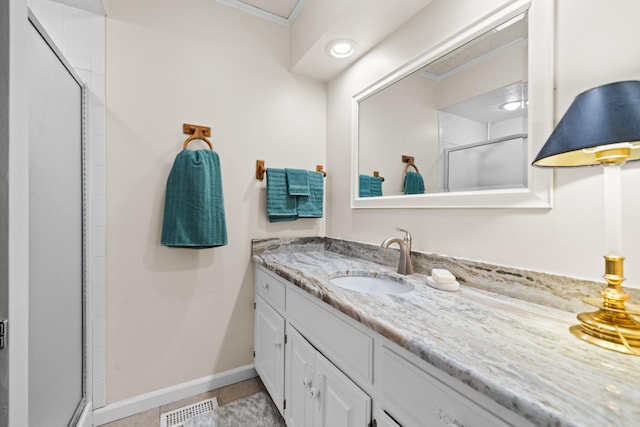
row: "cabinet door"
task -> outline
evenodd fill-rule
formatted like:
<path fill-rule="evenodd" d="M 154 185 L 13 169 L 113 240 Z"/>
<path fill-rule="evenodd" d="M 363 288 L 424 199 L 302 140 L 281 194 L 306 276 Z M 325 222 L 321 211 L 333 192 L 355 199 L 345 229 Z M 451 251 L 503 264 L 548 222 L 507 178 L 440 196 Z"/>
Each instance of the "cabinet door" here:
<path fill-rule="evenodd" d="M 279 314 L 260 297 L 256 297 L 255 324 L 255 334 L 254 339 L 255 357 L 254 362 L 255 368 L 278 409 L 283 415 L 284 391 L 284 335 L 285 321 L 281 315 Z"/>
<path fill-rule="evenodd" d="M 375 415 L 376 422 L 376 426 L 379 427 L 403 427 L 399 424 L 389 416 L 386 412 L 382 410 L 378 410 L 376 416 Z"/>
<path fill-rule="evenodd" d="M 311 427 L 313 414 L 310 390 L 312 386 L 313 366 L 314 356 L 316 351 L 294 328 L 289 325 L 287 332 L 288 336 L 286 358 L 287 362 L 285 371 L 286 383 L 286 399 L 287 403 L 285 413 L 286 422 L 288 427 Z"/>
<path fill-rule="evenodd" d="M 368 426 L 371 419 L 371 398 L 318 351 L 315 359 L 315 372 L 312 381 L 312 392 L 314 415 L 314 427 L 361 427 Z"/>
<path fill-rule="evenodd" d="M 380 374 L 376 379 L 380 381 L 381 391 L 381 408 L 404 427 L 445 426 L 504 427 L 511 425 L 496 416 L 488 410 L 477 404 L 385 346 L 380 353 Z M 518 423 L 519 426 L 528 424 Z"/>

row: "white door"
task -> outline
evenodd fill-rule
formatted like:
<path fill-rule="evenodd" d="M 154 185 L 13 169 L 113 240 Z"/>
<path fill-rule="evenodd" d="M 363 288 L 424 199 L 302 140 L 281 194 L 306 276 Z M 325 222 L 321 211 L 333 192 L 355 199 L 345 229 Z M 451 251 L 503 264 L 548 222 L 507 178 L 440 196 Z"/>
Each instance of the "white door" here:
<path fill-rule="evenodd" d="M 371 398 L 325 357 L 317 351 L 315 362 L 314 386 L 316 389 L 314 399 L 314 427 L 367 427 L 371 419 Z"/>
<path fill-rule="evenodd" d="M 255 352 L 255 357 L 254 362 L 255 368 L 281 414 L 283 414 L 284 390 L 284 336 L 285 320 L 267 303 L 262 298 L 257 296 L 256 298 L 254 346 Z"/>
<path fill-rule="evenodd" d="M 28 30 L 29 150 L 29 405 L 29 425 L 34 426 L 62 426 L 75 425 L 86 403 L 85 365 L 84 312 L 85 284 L 84 269 L 83 130 L 83 87 L 33 21 Z"/>
<path fill-rule="evenodd" d="M 286 399 L 285 419 L 288 427 L 311 427 L 313 424 L 313 407 L 311 393 L 313 373 L 313 366 L 316 350 L 292 327 L 288 324 L 287 331 L 287 340 L 286 367 L 285 371 L 286 385 L 285 387 Z"/>

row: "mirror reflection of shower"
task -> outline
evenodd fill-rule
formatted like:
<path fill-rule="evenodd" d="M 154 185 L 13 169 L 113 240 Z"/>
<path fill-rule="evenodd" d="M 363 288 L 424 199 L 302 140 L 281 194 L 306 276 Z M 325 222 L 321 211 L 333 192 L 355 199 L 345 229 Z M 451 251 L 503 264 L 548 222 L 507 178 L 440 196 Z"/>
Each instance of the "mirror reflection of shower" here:
<path fill-rule="evenodd" d="M 403 184 L 403 163 L 397 162 L 401 154 L 414 155 L 424 181 L 425 193 L 435 193 L 523 188 L 528 188 L 527 112 L 528 108 L 528 12 L 524 12 L 495 26 L 427 63 L 423 66 L 358 101 L 358 174 L 370 174 L 373 169 L 384 175 L 383 196 L 403 196 L 407 194 Z"/>
<path fill-rule="evenodd" d="M 439 133 L 440 185 L 439 190 L 443 192 L 485 190 L 504 188 L 527 188 L 528 151 L 527 144 L 527 113 L 528 109 L 527 82 L 519 81 L 438 110 Z"/>

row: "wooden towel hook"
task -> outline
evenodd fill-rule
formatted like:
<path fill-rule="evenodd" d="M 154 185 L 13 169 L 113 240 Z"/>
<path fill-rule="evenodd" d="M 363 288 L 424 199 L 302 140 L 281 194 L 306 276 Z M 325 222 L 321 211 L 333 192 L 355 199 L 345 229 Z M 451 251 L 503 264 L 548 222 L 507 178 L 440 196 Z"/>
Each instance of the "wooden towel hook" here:
<path fill-rule="evenodd" d="M 262 181 L 267 170 L 265 167 L 265 161 L 263 160 L 256 160 L 256 179 Z"/>
<path fill-rule="evenodd" d="M 373 171 L 373 176 L 381 179 L 382 182 L 384 182 L 385 178 L 379 175 L 379 171 Z"/>
<path fill-rule="evenodd" d="M 404 169 L 404 173 L 406 174 L 409 168 L 412 167 L 415 169 L 416 173 L 420 173 L 417 167 L 414 162 L 414 160 L 415 160 L 413 156 L 402 155 L 402 162 L 407 163 L 407 165 Z"/>
<path fill-rule="evenodd" d="M 317 172 L 321 172 L 323 175 L 323 177 L 325 177 L 327 176 L 327 172 L 323 170 L 323 166 L 321 165 L 316 165 L 316 170 Z"/>
<path fill-rule="evenodd" d="M 213 145 L 207 137 L 211 137 L 211 128 L 209 127 L 190 124 L 185 123 L 183 126 L 183 133 L 192 135 L 186 139 L 183 144 L 183 149 L 186 149 L 191 141 L 198 139 L 203 141 L 209 146 L 210 150 L 213 150 Z"/>

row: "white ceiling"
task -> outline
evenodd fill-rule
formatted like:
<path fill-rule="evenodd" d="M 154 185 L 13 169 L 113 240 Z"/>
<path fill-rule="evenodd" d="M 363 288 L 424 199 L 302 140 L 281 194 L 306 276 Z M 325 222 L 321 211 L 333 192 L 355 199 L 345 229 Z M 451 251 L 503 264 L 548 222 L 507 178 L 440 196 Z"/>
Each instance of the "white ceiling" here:
<path fill-rule="evenodd" d="M 263 10 L 264 11 L 286 19 L 289 19 L 295 7 L 301 1 L 297 0 L 236 0 L 240 3 Z"/>
<path fill-rule="evenodd" d="M 528 98 L 528 86 L 527 82 L 517 82 L 510 85 L 500 88 L 494 90 L 442 109 L 443 111 L 481 123 L 497 123 L 502 121 L 520 117 L 526 117 L 527 113 L 526 102 Z M 509 111 L 499 108 L 500 105 L 513 101 L 523 101 L 525 104 L 524 111 L 520 109 Z"/>
<path fill-rule="evenodd" d="M 216 0 L 220 3 L 230 6 L 248 13 L 279 24 L 284 26 L 289 27 L 296 18 L 299 12 L 304 6 L 307 0 Z"/>
<path fill-rule="evenodd" d="M 219 2 L 239 9 L 249 13 L 289 27 L 290 47 L 290 68 L 292 72 L 327 81 L 342 71 L 373 47 L 411 18 L 433 0 L 252 0 L 218 0 Z M 338 38 L 346 38 L 356 41 L 357 45 L 354 55 L 348 58 L 338 59 L 329 56 L 324 49 L 328 43 Z"/>
<path fill-rule="evenodd" d="M 326 81 L 338 74 L 420 11 L 433 0 L 248 0 L 216 0 L 221 3 L 284 26 L 288 27 L 291 47 L 290 70 L 295 73 Z M 340 38 L 348 38 L 357 42 L 355 53 L 350 58 L 337 59 L 329 56 L 324 49 L 330 41 Z M 53 0 L 61 3 L 105 16 L 104 8 L 101 0 Z"/>
<path fill-rule="evenodd" d="M 85 10 L 100 15 L 105 15 L 105 11 L 101 0 L 52 0 L 72 7 Z"/>

